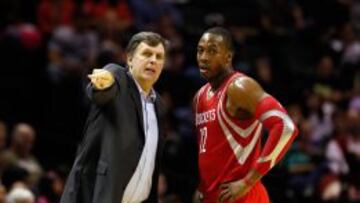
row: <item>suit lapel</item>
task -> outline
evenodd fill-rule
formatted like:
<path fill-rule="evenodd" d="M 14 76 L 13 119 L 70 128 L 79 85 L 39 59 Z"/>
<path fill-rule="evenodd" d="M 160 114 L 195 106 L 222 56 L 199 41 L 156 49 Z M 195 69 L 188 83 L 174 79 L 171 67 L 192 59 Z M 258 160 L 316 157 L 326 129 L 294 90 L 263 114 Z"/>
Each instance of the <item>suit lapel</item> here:
<path fill-rule="evenodd" d="M 163 119 L 165 116 L 162 108 L 163 104 L 161 102 L 160 96 L 161 95 L 157 94 L 155 102 L 155 108 L 157 120 L 159 133 L 158 142 L 158 148 L 157 153 L 161 152 L 163 147 L 164 131 L 164 121 Z"/>
<path fill-rule="evenodd" d="M 162 120 L 163 116 L 161 110 L 161 103 L 160 96 L 161 95 L 157 94 L 155 102 L 155 108 L 157 120 L 159 132 L 160 137 L 161 136 L 163 132 L 162 133 L 163 126 L 163 122 Z"/>
<path fill-rule="evenodd" d="M 128 71 L 127 73 L 129 77 L 129 90 L 130 94 L 136 105 L 136 111 L 137 109 L 138 118 L 140 119 L 140 123 L 139 121 L 142 131 L 142 132 L 146 132 L 144 130 L 144 124 L 143 117 L 142 106 L 140 94 L 135 82 L 133 78 Z"/>

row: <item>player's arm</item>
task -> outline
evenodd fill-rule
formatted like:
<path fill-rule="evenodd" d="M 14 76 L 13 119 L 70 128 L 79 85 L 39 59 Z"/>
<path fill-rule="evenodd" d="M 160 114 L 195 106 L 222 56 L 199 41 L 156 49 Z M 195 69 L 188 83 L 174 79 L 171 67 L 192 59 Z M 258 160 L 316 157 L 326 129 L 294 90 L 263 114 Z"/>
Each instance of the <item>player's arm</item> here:
<path fill-rule="evenodd" d="M 256 174 L 254 176 L 262 176 L 266 174 L 283 156 L 298 133 L 298 131 L 296 127 L 281 104 L 273 97 L 264 92 L 264 91 L 256 81 L 248 77 L 240 77 L 229 86 L 228 93 L 228 102 L 227 106 L 229 111 L 243 111 L 248 112 L 262 123 L 265 128 L 269 131 L 269 135 L 266 141 L 262 152 L 258 160 L 254 163 L 253 168 Z M 247 177 L 250 181 L 259 179 L 253 177 L 250 173 Z"/>
<path fill-rule="evenodd" d="M 275 98 L 267 94 L 256 81 L 248 77 L 240 77 L 233 81 L 229 86 L 227 93 L 228 98 L 227 99 L 226 108 L 231 115 L 244 119 L 254 117 L 259 120 L 262 124 L 269 132 L 269 136 L 258 160 L 256 160 L 252 168 L 243 180 L 239 181 L 232 192 L 242 196 L 264 175 L 281 159 L 298 133 L 298 130 L 287 114 L 286 111 Z M 236 191 L 236 188 L 240 188 L 241 191 Z"/>
<path fill-rule="evenodd" d="M 97 104 L 102 105 L 107 103 L 115 97 L 116 93 L 116 88 L 115 81 L 114 72 L 112 69 L 117 68 L 111 64 L 110 64 L 101 69 L 94 69 L 92 73 L 88 75 L 90 82 L 87 88 L 87 93 L 90 99 L 96 103 Z"/>

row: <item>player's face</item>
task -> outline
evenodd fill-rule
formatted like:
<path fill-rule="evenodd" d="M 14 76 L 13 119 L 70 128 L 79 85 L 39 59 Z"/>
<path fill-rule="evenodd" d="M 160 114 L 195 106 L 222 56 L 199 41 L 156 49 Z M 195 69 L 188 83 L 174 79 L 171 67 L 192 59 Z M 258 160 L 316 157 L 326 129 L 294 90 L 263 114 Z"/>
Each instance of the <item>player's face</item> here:
<path fill-rule="evenodd" d="M 201 75 L 208 80 L 215 78 L 223 71 L 224 71 L 227 66 L 228 61 L 229 51 L 226 47 L 222 36 L 214 34 L 209 33 L 205 33 L 201 38 L 198 44 L 197 51 L 197 60 Z"/>
<path fill-rule="evenodd" d="M 139 82 L 144 82 L 153 85 L 158 79 L 162 71 L 164 65 L 165 55 L 165 50 L 164 46 L 160 43 L 154 47 L 147 44 L 143 42 L 141 42 L 136 49 L 132 55 L 128 59 L 128 63 L 131 72 L 134 77 Z"/>

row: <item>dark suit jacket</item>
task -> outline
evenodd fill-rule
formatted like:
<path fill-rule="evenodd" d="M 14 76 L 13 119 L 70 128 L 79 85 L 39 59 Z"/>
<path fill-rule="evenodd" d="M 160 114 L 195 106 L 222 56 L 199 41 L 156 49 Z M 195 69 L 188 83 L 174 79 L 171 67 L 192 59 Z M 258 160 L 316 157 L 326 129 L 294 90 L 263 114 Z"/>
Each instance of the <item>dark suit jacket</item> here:
<path fill-rule="evenodd" d="M 103 68 L 112 72 L 115 78 L 115 82 L 113 86 L 103 91 L 94 91 L 90 84 L 88 88 L 88 94 L 94 103 L 90 111 L 84 130 L 84 137 L 83 142 L 80 146 L 74 164 L 70 173 L 61 199 L 61 203 L 121 203 L 122 197 L 125 189 L 136 168 L 142 152 L 145 141 L 142 110 L 140 94 L 134 81 L 127 71 L 123 68 L 114 64 L 108 64 Z M 159 138 L 155 168 L 152 181 L 152 186 L 150 196 L 146 202 L 157 202 L 157 186 L 159 170 L 159 163 L 161 151 L 163 143 L 163 114 L 161 110 L 160 97 L 161 96 L 157 95 L 155 106 L 159 130 Z"/>

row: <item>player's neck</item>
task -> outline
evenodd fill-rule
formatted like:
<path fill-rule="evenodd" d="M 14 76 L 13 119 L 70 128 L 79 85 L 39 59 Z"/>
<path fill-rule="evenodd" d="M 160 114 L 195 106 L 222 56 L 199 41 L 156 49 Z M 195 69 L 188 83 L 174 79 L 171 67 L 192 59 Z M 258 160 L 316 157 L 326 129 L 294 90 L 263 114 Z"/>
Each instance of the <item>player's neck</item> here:
<path fill-rule="evenodd" d="M 216 76 L 210 80 L 209 79 L 210 86 L 211 84 L 211 89 L 212 91 L 216 91 L 221 85 L 227 77 L 233 73 L 235 71 L 231 68 L 225 68 L 227 69 L 223 69 L 225 70 L 221 72 Z"/>

